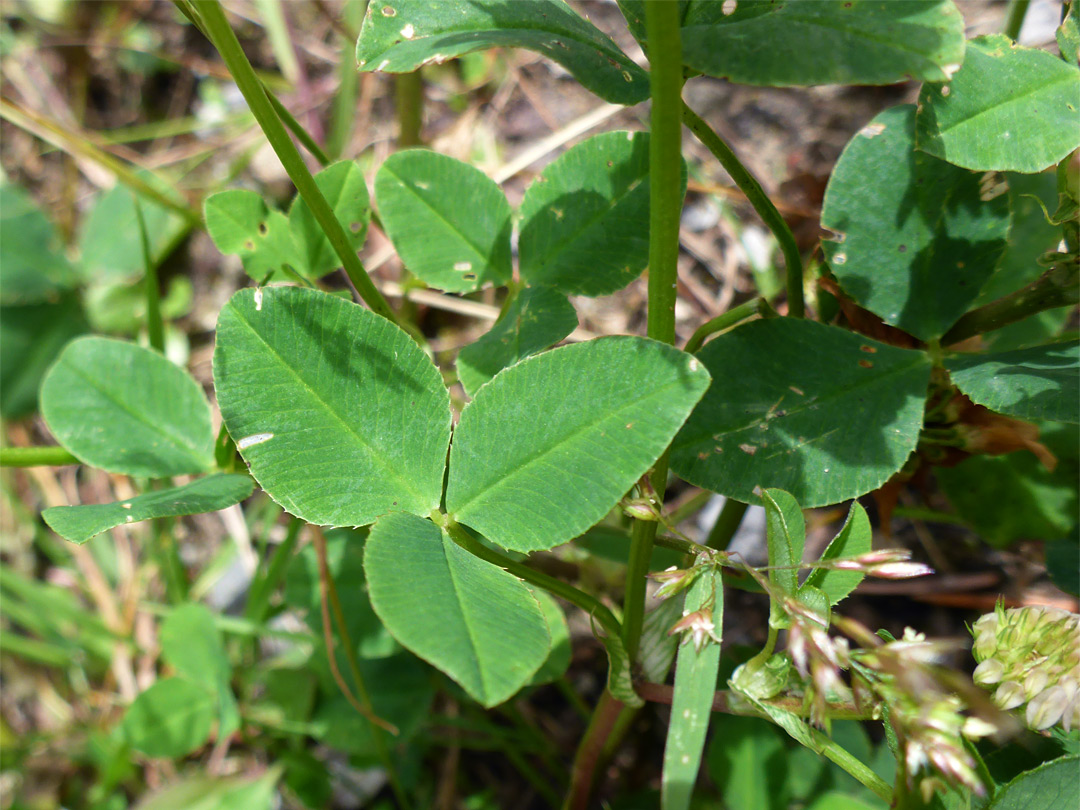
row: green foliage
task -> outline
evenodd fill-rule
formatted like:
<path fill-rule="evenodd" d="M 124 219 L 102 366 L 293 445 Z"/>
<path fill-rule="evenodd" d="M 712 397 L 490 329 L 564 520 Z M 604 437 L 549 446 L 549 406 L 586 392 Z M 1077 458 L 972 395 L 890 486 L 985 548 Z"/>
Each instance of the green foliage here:
<path fill-rule="evenodd" d="M 132 747 L 150 757 L 181 757 L 201 747 L 208 739 L 212 725 L 217 717 L 217 702 L 212 691 L 197 683 L 178 677 L 158 679 L 150 688 L 140 694 L 125 713 L 122 724 L 127 740 Z"/>
<path fill-rule="evenodd" d="M 61 506 L 44 509 L 42 516 L 52 529 L 70 541 L 81 544 L 114 527 L 156 518 L 181 516 L 216 511 L 240 502 L 250 496 L 252 491 L 252 480 L 246 475 L 223 474 L 204 477 L 183 486 L 156 491 L 134 497 L 127 501 L 101 505 Z"/>
<path fill-rule="evenodd" d="M 280 767 L 271 767 L 262 774 L 254 777 L 213 777 L 201 774 L 184 778 L 147 797 L 137 805 L 138 810 L 230 810 L 241 807 L 247 810 L 272 810 L 275 798 L 275 786 L 281 775 Z"/>
<path fill-rule="evenodd" d="M 979 354 L 958 354 L 947 359 L 945 364 L 955 385 L 973 401 L 997 412 L 1026 419 L 1047 420 L 1076 423 L 1080 422 L 1080 345 L 1069 341 L 1004 352 Z"/>
<path fill-rule="evenodd" d="M 846 331 L 808 321 L 783 318 L 749 323 L 711 341 L 697 354 L 713 378 L 713 384 L 672 445 L 672 469 L 686 480 L 748 503 L 757 485 L 774 485 L 790 492 L 805 507 L 831 504 L 872 491 L 900 469 L 917 442 L 932 361 L 923 353 L 891 347 Z"/>
<path fill-rule="evenodd" d="M 561 0 L 536 0 L 528 5 L 512 0 L 443 0 L 436 6 L 422 0 L 389 0 L 369 5 L 355 54 L 361 71 L 411 72 L 426 64 L 438 64 L 450 58 L 491 47 L 520 47 L 536 51 L 565 67 L 581 84 L 607 101 L 633 105 L 648 98 L 648 76 L 605 35 L 575 13 Z"/>
<path fill-rule="evenodd" d="M 880 113 L 855 136 L 845 149 L 829 181 L 820 222 L 835 235 L 821 244 L 831 270 L 847 294 L 887 322 L 925 341 L 942 336 L 973 303 L 1005 251 L 1010 222 L 1007 187 L 915 150 L 915 107 L 899 105 Z M 867 176 L 875 177 L 875 183 L 866 183 Z"/>
<path fill-rule="evenodd" d="M 1054 806 L 1073 807 L 1080 798 L 1080 783 L 1075 776 L 1080 765 L 1080 756 L 1066 756 L 1044 764 L 1017 777 L 998 792 L 988 806 L 988 810 L 1032 810 L 1037 807 Z"/>
<path fill-rule="evenodd" d="M 339 526 L 364 526 L 388 511 L 401 510 L 425 516 L 439 505 L 450 426 L 449 397 L 436 368 L 404 331 L 368 310 L 318 291 L 285 287 L 236 293 L 219 315 L 214 365 L 215 383 L 223 419 L 257 482 L 291 513 L 310 522 Z"/>
<path fill-rule="evenodd" d="M 52 223 L 34 204 L 28 193 L 17 187 L 3 182 L 0 186 L 0 240 L 3 244 L 3 261 L 0 265 L 0 303 L 5 307 L 15 304 L 37 304 L 56 299 L 61 293 L 76 285 L 76 275 L 71 263 L 65 258 L 60 234 Z"/>
<path fill-rule="evenodd" d="M 839 533 L 832 539 L 820 558 L 822 561 L 855 556 L 871 551 L 872 531 L 869 519 L 864 508 L 857 502 L 853 502 L 851 506 L 846 520 Z M 845 598 L 855 589 L 865 576 L 864 572 L 818 568 L 810 572 L 802 586 L 818 588 L 826 594 L 830 605 L 835 605 Z"/>
<path fill-rule="evenodd" d="M 381 165 L 375 179 L 375 190 L 382 225 L 407 269 L 430 286 L 453 292 L 470 292 L 488 284 L 503 285 L 511 279 L 511 208 L 499 187 L 478 169 L 449 157 L 426 150 L 416 149 L 394 153 Z"/>
<path fill-rule="evenodd" d="M 530 284 L 552 286 L 564 293 L 596 296 L 609 294 L 624 287 L 642 273 L 648 261 L 649 218 L 649 138 L 647 133 L 610 132 L 587 139 L 551 162 L 528 188 L 521 206 L 521 276 Z"/>
<path fill-rule="evenodd" d="M 918 148 L 958 166 L 976 170 L 1038 172 L 1060 161 L 1080 145 L 1080 69 L 1042 50 L 1019 47 L 1004 35 L 990 35 L 969 41 L 962 68 L 945 84 L 925 84 L 920 94 L 916 131 Z"/>
<path fill-rule="evenodd" d="M 696 359 L 655 341 L 628 337 L 613 337 L 564 347 L 526 359 L 510 368 L 477 391 L 476 397 L 462 412 L 450 453 L 446 503 L 447 513 L 505 548 L 521 551 L 545 550 L 569 541 L 599 521 L 660 455 L 708 386 L 708 375 Z"/>
<path fill-rule="evenodd" d="M 832 84 L 890 84 L 906 80 L 940 81 L 948 77 L 964 58 L 963 19 L 951 0 L 907 0 L 903 2 L 844 2 L 837 0 L 810 2 L 758 3 L 752 2 L 724 3 L 707 0 L 691 0 L 683 17 L 683 62 L 694 70 L 743 84 L 778 86 Z"/>
<path fill-rule="evenodd" d="M 160 477 L 208 471 L 213 462 L 213 439 L 208 401 L 197 383 L 185 372 L 157 352 L 124 341 L 95 337 L 83 337 L 69 343 L 43 380 L 41 388 L 41 409 L 49 428 L 60 444 L 84 463 L 114 472 L 151 477 Z"/>
<path fill-rule="evenodd" d="M 576 328 L 578 321 L 574 307 L 565 296 L 548 287 L 525 287 L 514 299 L 495 325 L 476 342 L 462 348 L 456 362 L 459 379 L 469 396 L 475 396 L 477 389 L 503 369 L 562 340 Z"/>
<path fill-rule="evenodd" d="M 690 805 L 704 749 L 706 735 L 711 717 L 713 694 L 716 686 L 720 656 L 720 636 L 723 624 L 723 583 L 720 569 L 712 569 L 702 573 L 687 592 L 683 615 L 700 611 L 711 620 L 716 642 L 698 646 L 698 639 L 687 637 L 679 648 L 677 656 L 671 720 L 665 745 L 661 795 L 663 810 L 686 810 Z"/>
<path fill-rule="evenodd" d="M 548 656 L 552 639 L 538 602 L 520 580 L 459 548 L 438 526 L 411 515 L 393 513 L 377 520 L 366 543 L 365 566 L 373 608 L 399 643 L 448 674 L 484 707 L 502 703 L 529 682 Z"/>

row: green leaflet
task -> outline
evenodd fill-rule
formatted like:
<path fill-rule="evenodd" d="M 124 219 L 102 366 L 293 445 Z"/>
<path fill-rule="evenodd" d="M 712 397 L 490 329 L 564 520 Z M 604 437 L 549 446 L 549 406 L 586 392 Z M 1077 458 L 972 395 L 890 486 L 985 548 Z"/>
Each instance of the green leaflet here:
<path fill-rule="evenodd" d="M 56 440 L 84 463 L 112 472 L 151 477 L 163 477 L 207 471 L 213 464 L 213 439 L 208 401 L 198 385 L 190 375 L 157 352 L 128 342 L 100 337 L 83 337 L 69 343 L 47 374 L 41 387 L 41 410 Z"/>
<path fill-rule="evenodd" d="M 648 133 L 609 132 L 586 139 L 550 163 L 528 188 L 521 205 L 520 248 L 520 274 L 530 285 L 547 285 L 567 294 L 602 296 L 620 290 L 640 275 L 647 263 L 649 231 L 649 144 Z"/>
<path fill-rule="evenodd" d="M 289 512 L 312 523 L 340 526 L 366 525 L 380 515 L 397 510 L 426 515 L 439 505 L 450 425 L 449 397 L 438 370 L 404 331 L 369 310 L 325 293 L 290 286 L 239 291 L 220 312 L 214 361 L 215 384 L 224 421 L 258 483 Z"/>
<path fill-rule="evenodd" d="M 551 548 L 571 540 L 599 521 L 661 454 L 708 385 L 708 377 L 697 360 L 664 344 L 642 338 L 612 337 L 566 346 L 526 359 L 498 375 L 476 393 L 476 397 L 463 411 L 451 446 L 446 502 L 447 513 L 505 548 L 528 551 Z"/>
<path fill-rule="evenodd" d="M 525 287 L 517 296 L 496 324 L 476 342 L 462 348 L 457 357 L 457 368 L 460 381 L 468 394 L 474 396 L 478 388 L 503 369 L 562 340 L 576 328 L 578 321 L 576 312 L 566 296 L 546 287 Z"/>
<path fill-rule="evenodd" d="M 974 354 L 956 354 L 946 359 L 945 365 L 957 387 L 976 403 L 995 411 L 1020 418 L 1080 423 L 1080 345 L 1068 341 L 1009 351 Z"/>
<path fill-rule="evenodd" d="M 43 511 L 42 517 L 53 530 L 70 541 L 81 544 L 109 529 L 150 519 L 218 511 L 240 502 L 250 496 L 253 488 L 251 479 L 247 475 L 219 474 L 201 478 L 183 486 L 148 492 L 125 501 L 108 504 L 51 507 Z"/>
<path fill-rule="evenodd" d="M 790 492 L 804 508 L 836 503 L 874 490 L 900 469 L 918 440 L 931 364 L 927 354 L 891 347 L 838 328 L 804 320 L 778 318 L 748 323 L 707 343 L 697 355 L 712 375 L 713 384 L 672 444 L 672 469 L 687 481 L 745 502 L 752 501 L 755 487 L 770 485 Z"/>
<path fill-rule="evenodd" d="M 836 235 L 822 243 L 830 268 L 848 295 L 887 322 L 925 341 L 942 336 L 975 301 L 1006 249 L 1011 219 L 1006 185 L 994 177 L 984 177 L 915 150 L 915 107 L 905 105 L 884 110 L 849 141 L 830 179 L 822 209 L 821 224 Z"/>
<path fill-rule="evenodd" d="M 846 520 L 840 531 L 830 542 L 820 557 L 821 561 L 856 556 L 871 551 L 872 531 L 865 509 L 857 501 L 852 503 Z M 830 605 L 835 605 L 852 592 L 865 576 L 862 572 L 841 570 L 813 569 L 801 586 L 818 588 L 826 594 Z"/>
<path fill-rule="evenodd" d="M 531 680 L 548 656 L 552 639 L 538 602 L 521 581 L 505 571 L 474 556 L 458 546 L 436 524 L 412 515 L 394 513 L 381 517 L 373 527 L 366 543 L 364 563 L 372 606 L 389 631 L 404 646 L 450 676 L 481 704 L 489 708 L 506 700 Z"/>
<path fill-rule="evenodd" d="M 963 18 L 951 0 L 918 0 L 866 2 L 846 2 L 839 0 L 773 3 L 753 2 L 724 3 L 708 0 L 691 1 L 683 19 L 683 62 L 693 69 L 738 83 L 775 86 L 801 86 L 825 84 L 890 84 L 914 78 L 929 81 L 944 80 L 964 59 Z"/>
<path fill-rule="evenodd" d="M 1060 161 L 1080 144 L 1080 71 L 1074 61 L 1071 65 L 1042 50 L 1019 47 L 1003 34 L 979 37 L 968 42 L 963 67 L 945 84 L 925 84 L 920 92 L 916 130 L 917 148 L 959 166 L 975 170 L 1038 172 Z"/>
<path fill-rule="evenodd" d="M 647 99 L 649 91 L 648 75 L 630 59 L 609 38 L 559 0 L 441 0 L 436 4 L 423 0 L 392 0 L 369 4 L 355 53 L 361 71 L 412 72 L 424 64 L 437 63 L 471 52 L 494 47 L 519 47 L 536 51 L 565 67 L 582 85 L 607 101 L 631 105 Z"/>
<path fill-rule="evenodd" d="M 453 292 L 470 292 L 486 285 L 503 286 L 511 280 L 511 209 L 503 193 L 490 178 L 473 166 L 426 149 L 411 149 L 392 154 L 380 167 L 375 180 L 375 190 L 382 224 L 407 269 L 432 287 Z"/>
<path fill-rule="evenodd" d="M 661 794 L 661 810 L 688 810 L 700 765 L 712 709 L 712 700 L 716 689 L 721 648 L 719 643 L 708 639 L 700 652 L 689 638 L 678 648 L 670 723 L 665 746 Z M 710 614 L 717 638 L 721 636 L 723 621 L 723 584 L 720 569 L 701 573 L 687 592 L 683 615 L 701 610 Z"/>
<path fill-rule="evenodd" d="M 3 260 L 0 264 L 0 305 L 37 304 L 55 299 L 64 291 L 74 286 L 77 280 L 74 270 L 64 255 L 64 245 L 60 234 L 54 225 L 36 206 L 25 189 L 3 182 L 0 186 L 0 241 L 3 245 Z"/>

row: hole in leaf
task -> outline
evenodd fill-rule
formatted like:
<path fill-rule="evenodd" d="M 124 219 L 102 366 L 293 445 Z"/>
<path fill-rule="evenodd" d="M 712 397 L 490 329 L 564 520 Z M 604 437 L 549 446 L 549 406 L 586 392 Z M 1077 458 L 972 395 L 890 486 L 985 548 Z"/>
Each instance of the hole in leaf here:
<path fill-rule="evenodd" d="M 266 236 L 268 233 L 268 228 L 267 223 L 264 221 L 259 223 L 258 228 L 259 234 L 262 236 Z"/>

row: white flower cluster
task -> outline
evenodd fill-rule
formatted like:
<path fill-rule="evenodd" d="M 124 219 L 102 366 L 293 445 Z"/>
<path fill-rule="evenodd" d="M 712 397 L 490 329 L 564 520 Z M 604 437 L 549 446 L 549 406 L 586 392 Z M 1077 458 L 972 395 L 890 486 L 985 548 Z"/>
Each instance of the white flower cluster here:
<path fill-rule="evenodd" d="M 1080 725 L 1080 616 L 1057 608 L 1033 607 L 1006 609 L 1000 603 L 995 612 L 983 616 L 973 625 L 974 645 L 973 652 L 978 665 L 973 675 L 974 681 L 982 686 L 995 687 L 993 699 L 1004 710 L 1017 709 L 1026 703 L 1025 720 L 1033 730 L 1045 730 L 1059 723 L 1067 731 Z"/>

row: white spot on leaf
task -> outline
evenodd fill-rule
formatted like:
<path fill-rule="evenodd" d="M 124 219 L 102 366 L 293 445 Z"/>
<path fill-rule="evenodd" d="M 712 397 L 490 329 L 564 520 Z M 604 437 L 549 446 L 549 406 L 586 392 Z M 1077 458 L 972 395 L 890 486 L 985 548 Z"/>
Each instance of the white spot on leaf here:
<path fill-rule="evenodd" d="M 951 79 L 956 72 L 961 68 L 961 64 L 955 63 L 944 66 L 943 71 L 946 75 L 948 79 Z"/>
<path fill-rule="evenodd" d="M 847 259 L 846 253 L 841 252 L 836 254 L 833 258 L 833 264 L 838 265 L 842 265 L 846 263 Z"/>
<path fill-rule="evenodd" d="M 472 269 L 472 263 L 467 261 L 460 261 L 462 262 L 457 262 L 452 266 L 455 271 L 463 272 L 468 271 Z"/>
<path fill-rule="evenodd" d="M 412 39 L 415 35 L 415 29 L 413 24 L 409 23 L 404 26 L 401 30 L 401 36 L 407 39 Z"/>
<path fill-rule="evenodd" d="M 862 137 L 870 138 L 874 137 L 885 130 L 885 124 L 881 123 L 872 123 L 863 127 L 858 134 L 864 136 Z"/>
<path fill-rule="evenodd" d="M 944 85 L 941 89 L 941 96 L 946 97 L 950 95 L 951 90 L 949 85 Z"/>
<path fill-rule="evenodd" d="M 132 508 L 132 504 L 130 502 L 121 504 L 122 508 L 130 510 Z"/>
<path fill-rule="evenodd" d="M 262 289 L 257 287 L 254 292 L 254 300 L 256 307 L 256 311 L 261 311 L 263 302 L 263 293 Z"/>
<path fill-rule="evenodd" d="M 376 69 L 377 72 L 381 72 L 386 68 L 389 63 L 390 59 L 384 59 L 379 65 Z"/>
<path fill-rule="evenodd" d="M 723 15 L 727 16 L 733 14 L 737 7 L 737 0 L 724 0 L 721 8 Z"/>
<path fill-rule="evenodd" d="M 238 449 L 243 450 L 255 445 L 261 444 L 275 437 L 273 433 L 258 433 L 239 439 L 236 444 Z"/>

